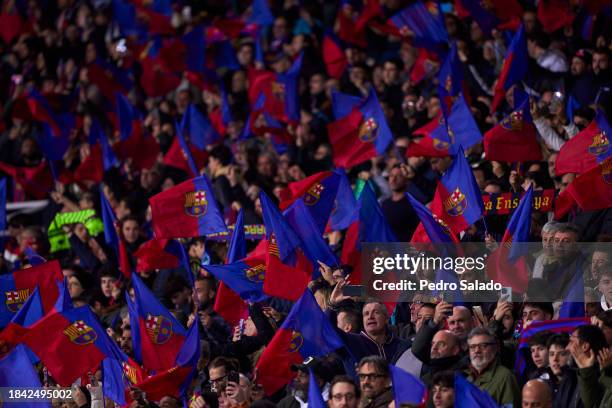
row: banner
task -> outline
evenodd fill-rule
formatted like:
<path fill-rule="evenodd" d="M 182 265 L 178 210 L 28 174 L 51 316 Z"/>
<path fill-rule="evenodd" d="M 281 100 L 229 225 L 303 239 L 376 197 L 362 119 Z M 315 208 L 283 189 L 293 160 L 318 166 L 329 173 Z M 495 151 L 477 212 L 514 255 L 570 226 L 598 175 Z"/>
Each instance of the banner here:
<path fill-rule="evenodd" d="M 262 224 L 250 224 L 248 225 L 244 225 L 245 235 L 246 240 L 262 240 L 265 236 L 265 226 Z M 215 241 L 229 241 L 231 234 L 235 227 L 235 225 L 230 225 L 227 227 L 230 233 L 224 232 L 205 235 L 207 239 Z"/>
<path fill-rule="evenodd" d="M 505 215 L 510 214 L 517 208 L 520 201 L 525 192 L 519 193 L 484 194 L 482 197 L 486 215 Z M 555 195 L 555 189 L 546 189 L 546 190 L 533 191 L 533 210 L 544 213 L 553 211 L 553 206 Z"/>

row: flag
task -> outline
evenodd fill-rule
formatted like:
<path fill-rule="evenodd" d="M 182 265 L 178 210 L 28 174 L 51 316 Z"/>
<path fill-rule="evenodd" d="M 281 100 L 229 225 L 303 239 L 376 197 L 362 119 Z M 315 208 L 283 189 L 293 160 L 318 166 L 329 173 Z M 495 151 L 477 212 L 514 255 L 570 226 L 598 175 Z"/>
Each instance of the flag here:
<path fill-rule="evenodd" d="M 293 306 L 287 317 L 263 352 L 256 366 L 257 377 L 258 381 L 263 387 L 267 396 L 273 394 L 287 384 L 296 375 L 291 369 L 291 364 L 299 364 L 309 357 L 322 357 L 343 346 L 343 343 L 335 331 L 326 315 L 322 312 L 312 294 L 309 290 L 305 290 L 303 294 Z"/>
<path fill-rule="evenodd" d="M 265 94 L 265 104 L 263 110 L 276 119 L 285 122 L 299 121 L 298 78 L 300 73 L 303 56 L 301 53 L 286 73 L 279 74 L 268 71 L 254 70 L 249 74 L 249 81 L 250 85 L 248 94 L 250 103 L 253 106 L 261 93 Z"/>
<path fill-rule="evenodd" d="M 498 0 L 492 0 L 487 3 L 483 3 L 477 0 L 455 0 L 455 6 L 459 9 L 464 9 L 466 16 L 470 16 L 474 19 L 481 29 L 486 35 L 490 34 L 492 30 L 496 29 L 500 30 L 505 29 L 516 30 L 519 24 L 523 13 L 523 9 L 517 1 L 513 0 L 508 1 Z"/>
<path fill-rule="evenodd" d="M 238 294 L 222 281 L 218 287 L 215 298 L 214 311 L 220 314 L 227 322 L 233 326 L 238 325 L 241 318 L 248 314 L 248 307 Z M 226 259 L 227 264 L 236 263 L 247 256 L 246 241 L 244 227 L 244 210 L 241 209 L 237 217 L 231 239 L 228 247 L 228 251 Z M 265 260 L 264 262 L 264 277 L 265 275 Z M 245 272 L 244 276 L 250 276 Z M 261 289 L 263 292 L 263 285 Z"/>
<path fill-rule="evenodd" d="M 202 114 L 193 104 L 190 104 L 184 113 L 181 124 L 181 128 L 189 137 L 190 142 L 197 148 L 200 150 L 205 150 L 207 146 L 219 141 L 220 140 L 220 136 L 214 128 L 207 117 Z"/>
<path fill-rule="evenodd" d="M 348 115 L 352 112 L 353 108 L 358 107 L 361 102 L 362 102 L 362 98 L 353 95 L 347 94 L 332 90 L 332 109 L 335 120 L 339 120 Z"/>
<path fill-rule="evenodd" d="M 0 170 L 12 178 L 15 184 L 15 190 L 21 190 L 35 199 L 43 199 L 47 197 L 48 192 L 52 190 L 54 183 L 53 177 L 47 167 L 47 163 L 43 161 L 35 167 L 23 167 L 10 165 L 0 161 Z"/>
<path fill-rule="evenodd" d="M 38 286 L 42 301 L 43 309 L 46 312 L 52 309 L 55 302 L 58 296 L 57 280 L 63 280 L 60 264 L 56 259 L 52 261 L 25 269 L 22 269 L 6 275 L 0 275 L 0 292 L 3 296 L 3 301 L 0 305 L 0 327 L 5 327 Z"/>
<path fill-rule="evenodd" d="M 100 187 L 100 194 L 102 218 L 104 229 L 104 235 L 106 244 L 113 248 L 118 262 L 120 271 L 127 279 L 131 279 L 131 265 L 125 241 L 122 235 L 117 233 L 116 226 L 118 223 L 114 211 L 106 198 L 102 185 Z"/>
<path fill-rule="evenodd" d="M 359 207 L 359 218 L 348 227 L 343 245 L 341 257 L 341 263 L 351 265 L 353 269 L 351 273 L 351 282 L 354 284 L 360 284 L 362 280 L 361 265 L 361 242 L 375 243 L 396 242 L 397 240 L 383 213 L 372 187 L 368 181 L 365 185 L 360 195 L 358 203 Z"/>
<path fill-rule="evenodd" d="M 51 129 L 54 136 L 59 137 L 67 134 L 74 128 L 75 122 L 74 115 L 65 111 L 56 112 L 52 107 L 46 97 L 33 88 L 26 93 L 25 97 L 32 119 L 47 124 Z"/>
<path fill-rule="evenodd" d="M 541 161 L 542 157 L 541 149 L 537 137 L 536 130 L 531 117 L 528 95 L 523 91 L 517 87 L 514 91 L 514 98 L 515 104 L 514 111 L 507 116 L 498 124 L 491 129 L 485 134 L 484 145 L 485 153 L 487 160 L 510 162 Z"/>
<path fill-rule="evenodd" d="M 440 68 L 438 75 L 438 93 L 441 99 L 443 110 L 447 110 L 452 104 L 452 98 L 458 95 L 463 91 L 463 64 L 458 56 L 456 42 L 453 42 L 449 51 Z"/>
<path fill-rule="evenodd" d="M 411 240 L 411 242 L 419 242 L 444 243 L 459 242 L 456 236 L 450 230 L 447 224 L 434 214 L 425 206 L 408 192 L 406 196 L 421 222 L 415 231 Z"/>
<path fill-rule="evenodd" d="M 390 364 L 389 368 L 391 375 L 392 386 L 395 404 L 396 407 L 400 407 L 403 404 L 411 404 L 418 405 L 425 404 L 428 398 L 428 394 L 426 385 L 416 377 L 400 368 Z"/>
<path fill-rule="evenodd" d="M 357 108 L 353 108 L 350 114 L 339 120 L 328 124 L 328 135 L 332 145 L 334 164 L 338 167 L 348 168 L 380 155 L 384 154 L 389 145 L 393 142 L 393 137 L 377 97 L 374 89 L 370 89 L 368 96 Z"/>
<path fill-rule="evenodd" d="M 37 253 L 36 252 L 31 246 L 29 246 L 25 248 L 24 252 L 31 266 L 37 266 L 47 262 L 44 258 Z"/>
<path fill-rule="evenodd" d="M 0 36 L 6 45 L 10 45 L 16 36 L 23 32 L 23 28 L 24 22 L 16 7 L 9 7 L 3 7 L 3 11 L 0 15 Z"/>
<path fill-rule="evenodd" d="M 27 388 L 42 389 L 42 385 L 39 380 L 38 375 L 29 358 L 25 346 L 20 344 L 7 355 L 0 359 L 0 386 L 5 390 L 16 390 Z M 3 406 L 8 408 L 13 407 L 28 408 L 47 407 L 51 408 L 51 400 L 32 400 L 22 399 L 18 402 L 8 402 L 8 393 L 5 392 L 4 396 Z"/>
<path fill-rule="evenodd" d="M 506 286 L 512 287 L 513 291 L 519 293 L 526 293 L 529 281 L 530 273 L 525 260 L 528 250 L 527 244 L 530 238 L 531 216 L 533 208 L 533 186 L 530 186 L 517 207 L 509 221 L 499 247 L 488 256 L 486 269 L 488 276 L 496 282 Z"/>
<path fill-rule="evenodd" d="M 205 69 L 204 60 L 206 44 L 204 37 L 204 28 L 202 25 L 198 25 L 182 36 L 181 39 L 186 48 L 185 59 L 187 70 L 194 72 L 201 72 Z"/>
<path fill-rule="evenodd" d="M 6 182 L 7 178 L 1 178 L 0 181 L 0 231 L 5 231 L 7 226 L 6 212 L 7 198 Z"/>
<path fill-rule="evenodd" d="M 563 302 L 559 308 L 559 318 L 576 318 L 585 317 L 584 276 L 581 269 L 577 269 L 569 285 L 567 292 L 564 297 Z"/>
<path fill-rule="evenodd" d="M 35 288 L 33 292 L 4 329 L 0 331 L 0 357 L 14 348 L 14 347 L 23 342 L 23 336 L 28 332 L 28 328 L 42 318 L 44 314 L 42 303 L 38 288 Z M 30 349 L 25 349 L 32 363 L 38 362 L 38 358 Z"/>
<path fill-rule="evenodd" d="M 196 176 L 199 174 L 197 169 L 204 164 L 208 156 L 207 151 L 202 151 L 192 146 L 182 138 L 181 135 L 177 129 L 177 133 L 169 149 L 163 158 L 162 163 L 165 165 L 177 168 L 192 176 Z"/>
<path fill-rule="evenodd" d="M 458 144 L 465 150 L 482 141 L 482 135 L 474 119 L 470 109 L 463 95 L 459 94 L 453 104 L 449 115 L 447 119 L 449 136 L 452 144 Z"/>
<path fill-rule="evenodd" d="M 246 22 L 256 24 L 262 26 L 266 26 L 271 25 L 274 21 L 274 17 L 270 9 L 268 4 L 268 0 L 254 0 L 252 4 L 252 8 L 251 15 L 247 18 Z"/>
<path fill-rule="evenodd" d="M 185 249 L 181 243 L 176 240 L 154 238 L 144 243 L 143 243 L 133 255 L 137 260 L 137 264 L 136 271 L 140 273 L 157 269 L 169 269 L 178 268 L 182 266 L 186 274 L 187 281 L 193 286 L 193 275 L 188 256 Z"/>
<path fill-rule="evenodd" d="M 328 75 L 333 78 L 340 79 L 348 66 L 348 62 L 343 49 L 338 40 L 332 33 L 326 33 L 323 38 L 322 47 L 323 60 L 325 64 Z"/>
<path fill-rule="evenodd" d="M 334 205 L 334 200 L 337 195 L 340 181 L 342 175 L 337 171 L 327 171 L 314 174 L 302 180 L 290 183 L 283 193 L 286 194 L 286 198 L 280 203 L 279 207 L 283 210 L 287 208 L 300 197 L 308 209 L 320 232 L 323 233 L 328 221 Z"/>
<path fill-rule="evenodd" d="M 412 135 L 423 135 L 422 139 L 418 141 L 410 141 L 409 145 L 406 151 L 406 157 L 446 157 L 456 152 L 456 146 L 452 144 L 451 138 L 449 132 L 446 118 L 441 114 L 425 125 L 415 130 Z"/>
<path fill-rule="evenodd" d="M 157 194 L 149 199 L 151 205 L 153 228 L 156 238 L 170 238 L 195 237 L 227 231 L 222 215 L 214 198 L 213 190 L 205 175 L 184 182 L 172 188 Z"/>
<path fill-rule="evenodd" d="M 402 37 L 410 37 L 413 44 L 417 47 L 434 48 L 440 45 L 448 42 L 448 34 L 444 23 L 443 16 L 436 2 L 429 2 L 426 4 L 420 1 L 411 4 L 390 18 L 390 24 L 394 26 Z"/>
<path fill-rule="evenodd" d="M 569 26 L 574 22 L 575 15 L 571 8 L 570 2 L 566 0 L 542 0 L 538 2 L 537 17 L 546 33 L 551 34 L 564 27 Z"/>
<path fill-rule="evenodd" d="M 577 203 L 582 210 L 588 211 L 604 209 L 608 208 L 612 206 L 612 157 L 609 157 L 595 167 L 578 176 L 558 197 L 562 204 L 565 200 Z M 558 202 L 556 206 L 561 205 Z"/>
<path fill-rule="evenodd" d="M 611 142 L 612 130 L 602 110 L 598 110 L 595 119 L 583 130 L 568 141 L 564 143 L 560 150 L 555 163 L 555 171 L 558 176 L 567 173 L 583 173 L 598 165 L 608 158 L 612 156 Z"/>
<path fill-rule="evenodd" d="M 147 399 L 151 401 L 159 401 L 165 396 L 170 395 L 180 399 L 186 398 L 186 393 L 196 373 L 198 360 L 200 359 L 200 341 L 198 324 L 195 321 L 189 329 L 185 340 L 176 357 L 173 367 L 138 382 L 135 386 L 146 393 Z"/>
<path fill-rule="evenodd" d="M 327 405 L 324 400 L 313 371 L 309 367 L 309 377 L 308 398 L 307 402 L 309 408 L 327 408 Z"/>
<path fill-rule="evenodd" d="M 239 295 L 241 299 L 254 303 L 259 302 L 267 298 L 263 293 L 264 280 L 266 276 L 266 268 L 265 259 L 259 258 L 246 258 L 242 260 L 224 265 L 207 265 L 203 267 L 216 278 L 224 283 L 227 288 Z"/>
<path fill-rule="evenodd" d="M 493 398 L 485 391 L 480 389 L 471 383 L 460 373 L 456 371 L 455 376 L 455 402 L 454 406 L 457 408 L 498 408 L 499 406 Z"/>
<path fill-rule="evenodd" d="M 527 55 L 527 47 L 524 27 L 522 24 L 515 34 L 507 50 L 501 72 L 495 85 L 493 101 L 491 107 L 491 112 L 495 112 L 500 104 L 504 99 L 508 89 L 523 79 L 527 73 L 528 66 Z"/>
<path fill-rule="evenodd" d="M 314 266 L 304 254 L 301 240 L 286 220 L 282 216 L 278 209 L 263 191 L 260 194 L 260 198 L 268 245 L 266 257 L 266 274 L 263 287 L 266 294 L 294 301 L 300 297 L 310 280 Z"/>
<path fill-rule="evenodd" d="M 466 229 L 472 224 L 481 218 L 484 211 L 484 207 L 481 194 L 470 167 L 464 155 L 462 147 L 454 157 L 453 162 L 449 169 L 444 173 L 439 182 L 431 206 L 432 212 L 445 222 L 453 233 L 458 234 Z"/>
<path fill-rule="evenodd" d="M 134 290 L 134 301 L 126 293 L 126 298 L 128 305 L 130 324 L 132 331 L 132 340 L 135 358 L 148 370 L 161 371 L 171 368 L 175 363 L 176 357 L 185 340 L 187 332 L 168 310 L 158 300 L 137 275 L 133 274 L 132 279 Z"/>
<path fill-rule="evenodd" d="M 62 160 L 64 155 L 70 146 L 70 135 L 66 133 L 59 136 L 54 136 L 51 127 L 46 123 L 41 123 L 40 131 L 36 133 L 36 138 L 43 153 L 45 158 L 50 162 Z"/>
<path fill-rule="evenodd" d="M 134 131 L 139 127 L 138 114 L 136 110 L 122 93 L 117 92 L 115 95 L 115 112 L 117 119 L 120 136 L 120 140 L 125 140 L 131 137 Z"/>
<path fill-rule="evenodd" d="M 329 228 L 336 231 L 348 228 L 357 218 L 359 214 L 358 204 L 344 169 L 341 168 L 336 170 L 336 171 L 340 177 L 336 197 L 331 211 L 329 223 Z"/>

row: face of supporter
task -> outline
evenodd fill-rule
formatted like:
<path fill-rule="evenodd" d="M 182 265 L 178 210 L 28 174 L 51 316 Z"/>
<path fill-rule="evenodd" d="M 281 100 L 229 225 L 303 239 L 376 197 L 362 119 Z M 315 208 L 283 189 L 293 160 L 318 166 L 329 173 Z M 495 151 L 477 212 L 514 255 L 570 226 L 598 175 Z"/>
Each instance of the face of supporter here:
<path fill-rule="evenodd" d="M 355 388 L 352 384 L 348 383 L 338 382 L 331 388 L 330 393 L 330 398 L 329 402 L 330 408 L 356 408 L 358 402 Z"/>
<path fill-rule="evenodd" d="M 583 74 L 586 70 L 586 64 L 584 60 L 578 57 L 573 57 L 571 63 L 570 70 L 572 75 L 574 76 L 578 76 Z"/>
<path fill-rule="evenodd" d="M 552 408 L 552 402 L 548 395 L 540 389 L 533 387 L 525 386 L 522 391 L 522 408 Z M 549 386 L 545 384 L 546 388 Z"/>
<path fill-rule="evenodd" d="M 366 332 L 371 335 L 377 335 L 382 333 L 386 330 L 387 318 L 386 312 L 387 311 L 383 310 L 384 306 L 378 303 L 369 303 L 364 306 L 363 311 L 363 325 Z"/>
<path fill-rule="evenodd" d="M 309 82 L 309 89 L 311 94 L 313 95 L 317 95 L 323 93 L 325 89 L 325 84 L 323 76 L 319 74 L 314 74 L 311 78 Z"/>
<path fill-rule="evenodd" d="M 534 321 L 540 321 L 550 319 L 551 316 L 547 314 L 541 309 L 528 305 L 524 307 L 522 315 L 523 323 L 525 327 Z"/>
<path fill-rule="evenodd" d="M 378 372 L 373 364 L 367 363 L 359 367 L 358 374 L 360 383 L 360 387 L 362 395 L 367 398 L 372 398 L 380 394 L 389 384 L 389 378 Z"/>
<path fill-rule="evenodd" d="M 575 233 L 571 232 L 556 232 L 554 239 L 554 253 L 556 257 L 564 258 L 572 255 L 575 251 L 575 245 L 577 238 Z"/>
<path fill-rule="evenodd" d="M 495 359 L 497 352 L 497 345 L 495 339 L 485 335 L 477 335 L 468 340 L 468 344 L 470 360 L 473 367 L 480 371 L 486 367 Z"/>
<path fill-rule="evenodd" d="M 410 306 L 411 321 L 414 322 L 416 322 L 418 314 L 418 313 L 423 306 L 424 305 L 420 302 L 412 302 Z"/>
<path fill-rule="evenodd" d="M 168 396 L 164 397 L 160 400 L 160 408 L 178 408 L 179 406 L 176 399 L 172 397 Z"/>
<path fill-rule="evenodd" d="M 273 35 L 275 39 L 281 39 L 286 37 L 287 35 L 287 21 L 283 18 L 277 18 L 274 23 L 273 26 Z"/>
<path fill-rule="evenodd" d="M 123 223 L 122 230 L 123 235 L 126 241 L 131 244 L 137 241 L 139 236 L 139 226 L 137 222 L 133 220 L 128 220 Z"/>
<path fill-rule="evenodd" d="M 607 55 L 602 53 L 594 53 L 593 55 L 592 62 L 592 66 L 593 72 L 597 75 L 598 75 L 608 70 L 609 66 L 609 61 Z"/>
<path fill-rule="evenodd" d="M 453 309 L 453 313 L 448 319 L 448 326 L 450 331 L 454 334 L 461 339 L 467 338 L 468 333 L 473 327 L 472 320 L 469 312 L 466 308 L 455 307 Z"/>
<path fill-rule="evenodd" d="M 548 363 L 548 351 L 544 345 L 535 345 L 530 347 L 531 356 L 533 361 L 537 368 L 545 367 Z"/>
<path fill-rule="evenodd" d="M 296 376 L 294 380 L 294 387 L 305 395 L 307 395 L 309 386 L 309 374 L 301 370 L 298 370 Z"/>
<path fill-rule="evenodd" d="M 259 156 L 257 163 L 257 169 L 258 173 L 265 177 L 273 177 L 274 175 L 274 167 L 271 156 L 264 155 L 263 156 Z"/>
<path fill-rule="evenodd" d="M 389 180 L 388 178 L 389 187 L 392 191 L 397 193 L 404 192 L 407 186 L 408 182 L 402 173 L 402 170 L 399 168 L 393 168 L 389 173 Z"/>
<path fill-rule="evenodd" d="M 606 252 L 600 251 L 594 251 L 592 256 L 591 265 L 591 272 L 592 276 L 597 277 L 601 272 L 602 268 L 609 264 L 609 256 Z"/>
<path fill-rule="evenodd" d="M 523 25 L 524 23 L 526 33 L 530 33 L 534 31 L 536 24 L 537 20 L 536 15 L 534 12 L 525 12 L 523 16 Z"/>
<path fill-rule="evenodd" d="M 84 289 L 81 283 L 76 277 L 73 276 L 68 279 L 68 290 L 71 297 L 72 298 L 74 298 L 80 295 L 84 292 Z"/>
<path fill-rule="evenodd" d="M 132 345 L 132 341 L 131 330 L 128 330 L 124 329 L 119 340 L 119 345 L 120 347 L 126 354 L 131 355 L 133 350 Z"/>
<path fill-rule="evenodd" d="M 432 340 L 431 351 L 431 358 L 435 358 L 434 359 L 447 357 L 455 355 L 459 353 L 459 347 L 456 338 L 450 333 L 446 331 L 438 331 L 434 336 Z"/>
<path fill-rule="evenodd" d="M 342 311 L 338 313 L 337 318 L 337 327 L 345 332 L 349 332 L 354 328 L 350 322 L 349 318 L 348 320 L 348 314 L 344 311 Z"/>
<path fill-rule="evenodd" d="M 443 385 L 433 385 L 432 396 L 433 403 L 435 408 L 452 408 L 454 405 L 454 389 Z"/>
<path fill-rule="evenodd" d="M 390 62 L 385 62 L 383 66 L 382 78 L 386 85 L 390 85 L 394 84 L 398 81 L 399 77 L 399 69 L 394 63 Z"/>
<path fill-rule="evenodd" d="M 422 325 L 428 320 L 433 318 L 435 312 L 434 308 L 432 308 L 428 306 L 424 306 L 419 309 L 419 310 L 416 315 L 416 319 L 414 320 L 415 324 L 415 328 L 417 332 L 421 329 Z"/>
<path fill-rule="evenodd" d="M 253 49 L 251 46 L 247 45 L 243 45 L 239 50 L 237 53 L 237 57 L 239 64 L 245 67 L 249 66 L 253 61 Z"/>
<path fill-rule="evenodd" d="M 246 90 L 246 85 L 247 85 L 245 72 L 241 71 L 236 71 L 232 77 L 231 86 L 232 92 L 234 93 L 238 93 L 243 91 Z"/>
<path fill-rule="evenodd" d="M 194 284 L 196 296 L 199 304 L 202 305 L 208 305 L 211 301 L 214 295 L 214 293 L 210 287 L 210 283 L 206 280 L 196 280 Z"/>
<path fill-rule="evenodd" d="M 569 362 L 570 355 L 568 351 L 563 348 L 562 346 L 553 344 L 549 349 L 548 356 L 549 366 L 552 372 L 556 375 L 560 375 L 563 367 L 567 365 Z"/>
<path fill-rule="evenodd" d="M 108 276 L 104 276 L 100 278 L 101 284 L 101 290 L 105 297 L 111 297 L 112 293 L 113 286 L 116 280 L 114 277 Z"/>
<path fill-rule="evenodd" d="M 209 379 L 211 386 L 211 391 L 215 392 L 219 392 L 220 390 L 225 388 L 227 374 L 226 370 L 224 366 L 220 366 L 218 367 L 213 367 L 209 368 Z"/>
<path fill-rule="evenodd" d="M 487 184 L 484 189 L 484 192 L 490 194 L 499 194 L 501 191 L 501 189 L 499 185 L 495 184 Z"/>
<path fill-rule="evenodd" d="M 612 300 L 612 276 L 609 274 L 605 274 L 601 276 L 599 280 L 598 289 L 603 296 L 604 294 L 604 296 L 607 301 Z"/>

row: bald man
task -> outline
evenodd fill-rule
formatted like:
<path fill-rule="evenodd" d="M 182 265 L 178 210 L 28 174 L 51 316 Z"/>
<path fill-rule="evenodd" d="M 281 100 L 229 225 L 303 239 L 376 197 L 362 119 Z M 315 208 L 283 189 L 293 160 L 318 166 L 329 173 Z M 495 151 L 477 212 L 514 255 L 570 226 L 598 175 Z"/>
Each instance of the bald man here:
<path fill-rule="evenodd" d="M 522 390 L 522 408 L 552 408 L 552 397 L 550 387 L 544 382 L 538 379 L 527 381 Z"/>
<path fill-rule="evenodd" d="M 468 334 L 474 327 L 471 311 L 463 306 L 455 306 L 452 310 L 452 315 L 448 319 L 448 327 L 450 331 L 454 334 L 464 343 L 467 339 Z"/>

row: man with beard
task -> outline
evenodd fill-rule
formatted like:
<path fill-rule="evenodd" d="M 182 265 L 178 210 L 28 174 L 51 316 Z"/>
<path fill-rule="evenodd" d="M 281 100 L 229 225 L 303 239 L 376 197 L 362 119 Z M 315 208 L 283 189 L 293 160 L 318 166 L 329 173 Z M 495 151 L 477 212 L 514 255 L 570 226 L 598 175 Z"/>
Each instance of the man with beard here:
<path fill-rule="evenodd" d="M 469 381 L 488 393 L 499 405 L 511 404 L 516 407 L 520 406 L 520 391 L 515 378 L 512 372 L 500 364 L 498 360 L 499 348 L 497 339 L 493 333 L 486 328 L 478 327 L 472 330 L 468 336 L 468 346 L 470 361 L 470 366 L 465 372 Z"/>
<path fill-rule="evenodd" d="M 388 182 L 391 193 L 391 197 L 383 201 L 381 205 L 384 215 L 396 236 L 400 242 L 409 242 L 415 230 L 419 223 L 419 219 L 407 198 L 405 194 L 408 189 L 410 181 L 407 175 L 410 170 L 406 167 L 404 170 L 399 164 L 393 167 L 389 172 L 388 177 Z"/>
<path fill-rule="evenodd" d="M 393 395 L 390 380 L 390 374 L 388 364 L 383 358 L 376 356 L 364 357 L 359 363 L 358 368 L 358 374 L 362 396 L 359 405 L 360 408 L 387 408 L 389 404 L 393 399 Z"/>
<path fill-rule="evenodd" d="M 215 355 L 220 353 L 231 334 L 231 329 L 221 317 L 213 310 L 216 291 L 216 283 L 213 277 L 197 275 L 194 285 L 195 293 L 194 302 L 198 305 L 197 317 L 201 325 L 200 335 L 201 339 L 205 340 L 210 344 L 211 350 Z"/>
<path fill-rule="evenodd" d="M 359 401 L 359 390 L 353 380 L 347 376 L 341 375 L 333 378 L 330 385 L 330 395 L 329 404 L 330 408 L 356 408 Z"/>
<path fill-rule="evenodd" d="M 309 383 L 310 379 L 309 373 L 309 369 L 312 369 L 314 375 L 324 400 L 327 400 L 329 393 L 329 388 L 326 384 L 324 378 L 325 376 L 323 364 L 319 360 L 310 358 L 302 364 L 296 364 L 291 366 L 292 371 L 296 371 L 296 376 L 293 382 L 293 387 L 286 397 L 281 400 L 278 404 L 278 408 L 297 408 L 304 407 L 308 402 Z"/>

